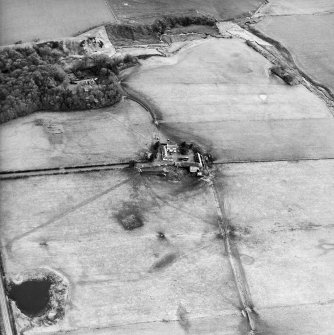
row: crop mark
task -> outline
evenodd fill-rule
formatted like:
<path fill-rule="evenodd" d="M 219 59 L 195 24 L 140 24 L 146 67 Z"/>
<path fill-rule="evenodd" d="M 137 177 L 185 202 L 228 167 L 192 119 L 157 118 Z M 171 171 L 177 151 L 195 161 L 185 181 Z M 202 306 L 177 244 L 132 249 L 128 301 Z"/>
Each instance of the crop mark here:
<path fill-rule="evenodd" d="M 25 237 L 30 235 L 39 230 L 62 219 L 68 215 L 85 206 L 114 190 L 123 185 L 127 183 L 131 179 L 127 179 L 123 181 L 111 187 L 110 187 L 104 191 L 97 194 L 71 207 L 63 212 L 59 214 L 42 224 L 30 230 L 15 237 L 8 242 L 5 246 L 9 252 L 10 251 L 11 251 L 13 244 L 17 241 Z"/>
<path fill-rule="evenodd" d="M 319 243 L 317 247 L 323 251 L 320 256 L 326 255 L 330 252 L 333 252 L 334 250 L 334 243 L 328 243 L 323 240 L 319 240 Z"/>
<path fill-rule="evenodd" d="M 179 324 L 184 330 L 186 334 L 188 334 L 191 326 L 188 316 L 189 313 L 184 306 L 180 303 L 177 310 L 177 315 Z"/>
<path fill-rule="evenodd" d="M 164 233 L 163 232 L 159 232 L 158 231 L 157 236 L 160 240 L 166 240 L 166 237 Z"/>
<path fill-rule="evenodd" d="M 161 258 L 152 265 L 149 271 L 150 272 L 158 271 L 172 264 L 178 258 L 178 254 L 176 253 L 169 253 Z"/>
<path fill-rule="evenodd" d="M 252 257 L 248 255 L 244 254 L 241 254 L 239 255 L 241 260 L 243 264 L 250 265 L 252 265 L 255 261 L 256 260 Z"/>
<path fill-rule="evenodd" d="M 115 216 L 118 221 L 125 230 L 133 230 L 142 227 L 144 224 L 144 218 L 141 212 L 140 207 L 138 204 L 131 202 L 125 202 L 122 207 Z"/>
<path fill-rule="evenodd" d="M 163 205 L 166 205 L 179 211 L 195 219 L 200 220 L 203 222 L 211 224 L 211 221 L 208 220 L 202 217 L 197 216 L 192 213 L 192 212 L 182 209 L 184 207 L 183 204 L 179 206 L 174 205 L 170 202 L 160 196 L 153 190 L 152 186 L 147 183 L 145 183 L 145 185 L 151 192 L 151 196 L 152 198 L 156 203 L 159 208 L 160 206 L 159 200 Z"/>

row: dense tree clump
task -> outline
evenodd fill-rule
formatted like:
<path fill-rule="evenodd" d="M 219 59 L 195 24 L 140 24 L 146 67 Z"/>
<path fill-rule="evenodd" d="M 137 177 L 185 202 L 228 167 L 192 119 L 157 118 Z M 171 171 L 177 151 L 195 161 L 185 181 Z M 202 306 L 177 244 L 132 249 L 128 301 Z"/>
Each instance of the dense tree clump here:
<path fill-rule="evenodd" d="M 35 45 L 31 47 L 4 48 L 0 52 L 0 123 L 44 109 L 53 110 L 70 110 L 96 108 L 114 104 L 120 100 L 121 95 L 116 76 L 119 70 L 132 64 L 137 60 L 129 56 L 115 60 L 103 55 L 91 57 L 85 56 L 71 66 L 65 73 L 63 59 L 67 56 L 57 42 L 45 44 Z M 80 79 L 92 79 L 89 85 L 80 84 Z M 71 76 L 76 75 L 76 83 L 71 80 Z"/>
<path fill-rule="evenodd" d="M 171 16 L 164 16 L 154 21 L 153 24 L 110 24 L 105 26 L 109 38 L 113 44 L 120 45 L 125 45 L 133 43 L 160 43 L 160 36 L 166 32 L 166 30 L 178 27 L 186 27 L 192 25 L 201 25 L 213 27 L 217 21 L 214 18 L 200 15 L 189 15 L 175 16 L 169 15 Z"/>
<path fill-rule="evenodd" d="M 285 83 L 292 86 L 294 85 L 298 85 L 300 82 L 300 77 L 299 77 L 297 72 L 294 70 L 288 67 L 283 65 L 278 65 L 280 66 L 274 66 L 270 68 L 271 73 L 272 73 L 278 76 L 283 79 Z"/>
<path fill-rule="evenodd" d="M 212 17 L 205 16 L 199 15 L 187 15 L 185 16 L 164 16 L 160 18 L 155 20 L 152 26 L 153 31 L 160 35 L 165 33 L 166 29 L 171 29 L 177 27 L 186 27 L 192 25 L 198 25 L 215 26 L 216 20 Z"/>

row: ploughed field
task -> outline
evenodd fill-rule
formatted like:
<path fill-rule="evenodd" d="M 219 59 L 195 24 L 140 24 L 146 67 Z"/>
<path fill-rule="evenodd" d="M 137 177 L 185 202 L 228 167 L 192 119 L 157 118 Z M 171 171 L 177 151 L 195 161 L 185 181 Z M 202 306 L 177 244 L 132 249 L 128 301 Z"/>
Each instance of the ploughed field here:
<path fill-rule="evenodd" d="M 101 25 L 105 23 L 115 22 L 115 18 L 104 0 L 29 0 L 25 1 L 17 0 L 0 0 L 0 45 L 12 44 L 18 41 L 28 42 L 37 39 L 51 39 L 71 36 L 81 31 L 89 29 L 94 26 Z"/>
<path fill-rule="evenodd" d="M 174 14 L 178 15 L 183 14 L 193 14 L 197 12 L 211 15 L 218 19 L 230 19 L 235 17 L 242 16 L 256 10 L 261 3 L 261 0 L 240 0 L 236 1 L 232 0 L 210 0 L 206 1 L 196 0 L 186 0 L 182 1 L 174 0 L 144 0 L 140 1 L 132 0 L 125 1 L 121 0 L 107 0 L 119 19 L 132 22 L 148 23 L 164 15 Z"/>
<path fill-rule="evenodd" d="M 288 86 L 280 79 L 269 74 L 270 63 L 259 54 L 247 46 L 244 41 L 236 39 L 216 39 L 212 38 L 191 43 L 175 55 L 169 58 L 153 57 L 145 61 L 126 80 L 128 85 L 151 101 L 157 107 L 160 126 L 163 132 L 180 140 L 194 140 L 210 149 L 218 162 L 258 161 L 334 157 L 334 121 L 325 103 L 302 85 Z"/>
<path fill-rule="evenodd" d="M 316 15 L 298 15 L 276 16 L 269 16 L 265 17 L 257 24 L 254 27 L 263 34 L 279 42 L 289 50 L 298 67 L 316 82 L 326 86 L 334 94 L 334 65 L 332 60 L 334 52 L 334 5 L 332 2 L 331 9 L 332 14 L 325 13 Z"/>

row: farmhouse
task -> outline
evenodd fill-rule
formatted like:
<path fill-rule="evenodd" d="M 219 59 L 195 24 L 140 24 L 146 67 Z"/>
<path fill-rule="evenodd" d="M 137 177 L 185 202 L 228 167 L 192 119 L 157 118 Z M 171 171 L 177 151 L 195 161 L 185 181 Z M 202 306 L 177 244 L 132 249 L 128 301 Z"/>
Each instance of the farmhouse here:
<path fill-rule="evenodd" d="M 167 143 L 162 143 L 160 147 L 161 149 L 161 154 L 162 160 L 167 161 L 172 161 L 174 160 L 172 156 L 172 154 L 177 152 L 177 145 L 171 145 Z"/>
<path fill-rule="evenodd" d="M 171 144 L 168 140 L 167 142 L 166 147 L 167 148 L 167 152 L 171 154 L 174 153 L 176 153 L 178 148 L 179 147 L 175 144 Z"/>
<path fill-rule="evenodd" d="M 193 165 L 189 167 L 190 174 L 191 173 L 195 173 L 199 172 L 200 168 L 196 166 L 193 166 Z"/>
<path fill-rule="evenodd" d="M 203 156 L 197 152 L 192 152 L 192 154 L 186 155 L 180 153 L 178 144 L 168 142 L 164 143 L 157 142 L 158 146 L 157 149 L 159 153 L 153 161 L 150 158 L 152 157 L 152 153 L 146 152 L 144 157 L 151 162 L 149 162 L 136 164 L 136 168 L 140 173 L 162 175 L 166 175 L 168 172 L 167 167 L 173 167 L 186 169 L 192 174 L 198 176 L 203 176 L 203 172 L 205 168 Z M 163 165 L 166 168 L 162 169 Z"/>
<path fill-rule="evenodd" d="M 74 81 L 74 83 L 84 86 L 95 85 L 98 78 L 90 78 L 88 79 L 78 80 Z"/>

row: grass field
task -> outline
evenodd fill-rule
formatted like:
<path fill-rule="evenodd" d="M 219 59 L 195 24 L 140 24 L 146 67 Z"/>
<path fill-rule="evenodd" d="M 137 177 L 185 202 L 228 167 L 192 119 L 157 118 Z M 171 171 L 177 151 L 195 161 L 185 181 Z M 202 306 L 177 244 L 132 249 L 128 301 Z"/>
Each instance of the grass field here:
<path fill-rule="evenodd" d="M 155 19 L 163 15 L 173 14 L 176 15 L 191 13 L 196 13 L 196 11 L 214 16 L 218 19 L 229 19 L 246 14 L 254 10 L 261 4 L 261 0 L 240 0 L 236 1 L 232 0 L 209 0 L 204 2 L 200 0 L 186 0 L 182 1 L 170 0 L 143 0 L 139 1 L 133 0 L 126 1 L 120 0 L 108 0 L 118 17 L 122 20 L 140 22 L 151 22 Z"/>
<path fill-rule="evenodd" d="M 255 25 L 256 29 L 273 39 L 278 41 L 290 51 L 295 60 L 297 65 L 309 76 L 317 82 L 328 87 L 334 95 L 334 66 L 332 59 L 334 48 L 334 14 L 324 14 L 322 15 L 301 15 L 265 17 L 261 22 Z"/>
<path fill-rule="evenodd" d="M 235 228 L 239 250 L 255 305 L 260 317 L 267 325 L 269 330 L 264 334 L 291 335 L 316 334 L 328 335 L 332 333 L 333 321 L 330 316 L 334 311 L 334 288 L 332 284 L 334 255 L 333 223 L 334 211 L 334 161 L 317 161 L 294 163 L 281 162 L 226 165 L 220 168 L 221 175 L 218 174 L 217 184 L 221 195 L 225 200 L 227 214 Z"/>
<path fill-rule="evenodd" d="M 0 170 L 22 170 L 50 168 L 68 166 L 127 162 L 132 159 L 138 158 L 138 155 L 150 146 L 153 138 L 157 131 L 148 112 L 134 102 L 127 100 L 114 106 L 98 110 L 71 112 L 38 112 L 26 117 L 11 121 L 0 126 Z"/>
<path fill-rule="evenodd" d="M 298 14 L 296 15 L 313 14 L 323 13 L 330 12 L 334 12 L 334 4 L 332 0 L 320 0 L 316 1 L 312 0 L 296 0 L 292 1 L 288 0 L 270 0 L 269 3 L 260 10 L 260 15 L 291 15 Z"/>
<path fill-rule="evenodd" d="M 31 41 L 34 39 L 51 39 L 71 36 L 83 30 L 87 30 L 93 26 L 100 25 L 106 23 L 115 22 L 115 19 L 104 0 L 27 0 L 23 1 L 19 0 L 0 0 L 0 45 L 12 44 L 20 40 L 24 42 Z"/>
<path fill-rule="evenodd" d="M 196 140 L 211 149 L 218 161 L 234 161 L 334 157 L 333 133 L 334 125 L 332 117 L 324 102 L 300 85 L 292 87 L 284 84 L 279 78 L 269 76 L 269 62 L 251 49 L 242 40 L 209 39 L 195 42 L 171 58 L 165 59 L 156 57 L 146 61 L 127 79 L 130 86 L 150 99 L 160 109 L 162 129 L 179 139 Z"/>
<path fill-rule="evenodd" d="M 190 182 L 169 183 L 158 177 L 142 177 L 132 173 L 108 171 L 110 172 L 41 177 L 1 182 L 1 242 L 5 269 L 9 279 L 32 269 L 45 268 L 54 269 L 64 275 L 70 283 L 70 297 L 63 321 L 53 327 L 32 329 L 29 334 L 59 331 L 77 334 L 93 334 L 109 330 L 118 334 L 184 334 L 184 327 L 190 328 L 190 332 L 196 334 L 218 334 L 239 335 L 243 328 L 245 320 L 239 312 L 239 300 L 228 259 L 224 252 L 224 243 L 217 235 L 218 231 L 215 204 L 212 192 L 206 184 Z M 124 230 L 118 218 L 129 211 L 142 219 L 143 226 L 132 231 Z M 187 312 L 187 325 L 178 322 L 180 304 Z"/>

